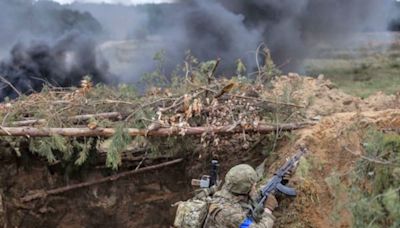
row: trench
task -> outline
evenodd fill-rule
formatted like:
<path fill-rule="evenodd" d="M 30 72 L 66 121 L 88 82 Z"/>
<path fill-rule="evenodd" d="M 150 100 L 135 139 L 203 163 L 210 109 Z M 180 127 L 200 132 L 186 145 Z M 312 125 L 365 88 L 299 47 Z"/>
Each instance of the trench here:
<path fill-rule="evenodd" d="M 42 159 L 30 153 L 24 153 L 18 157 L 3 147 L 0 157 L 0 224 L 5 224 L 5 227 L 168 227 L 172 225 L 176 209 L 172 205 L 176 202 L 190 198 L 195 188 L 190 185 L 192 178 L 198 178 L 203 174 L 208 174 L 210 166 L 211 155 L 199 159 L 199 154 L 185 153 L 190 155 L 184 157 L 183 162 L 166 167 L 126 177 L 113 181 L 74 190 L 29 202 L 22 202 L 21 198 L 31 191 L 41 189 L 51 189 L 94 180 L 112 175 L 125 170 L 116 171 L 102 170 L 95 167 L 88 167 L 78 171 L 69 171 L 70 175 L 66 175 L 68 167 L 51 167 Z M 224 176 L 228 169 L 234 165 L 241 163 L 246 163 L 256 166 L 265 159 L 260 147 L 249 153 L 232 149 L 220 154 L 219 159 L 221 165 L 219 175 Z M 170 160 L 166 158 L 163 162 Z"/>

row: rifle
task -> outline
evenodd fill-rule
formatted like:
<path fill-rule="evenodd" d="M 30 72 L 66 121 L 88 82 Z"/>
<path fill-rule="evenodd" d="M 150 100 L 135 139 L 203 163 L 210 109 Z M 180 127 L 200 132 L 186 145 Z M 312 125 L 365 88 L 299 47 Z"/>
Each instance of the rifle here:
<path fill-rule="evenodd" d="M 302 156 L 308 151 L 304 148 L 301 148 L 296 154 L 281 167 L 274 173 L 274 175 L 268 182 L 260 191 L 259 195 L 256 200 L 256 203 L 253 210 L 251 210 L 249 216 L 255 219 L 258 214 L 259 216 L 264 209 L 264 204 L 270 194 L 274 194 L 275 192 L 279 192 L 285 195 L 293 197 L 297 195 L 295 189 L 285 186 L 284 180 L 284 176 L 297 166 L 297 164 Z"/>
<path fill-rule="evenodd" d="M 211 163 L 211 168 L 210 175 L 204 175 L 199 179 L 192 179 L 192 180 L 191 184 L 194 186 L 198 186 L 201 188 L 210 188 L 216 185 L 218 185 L 219 180 L 218 175 L 219 162 L 216 160 L 212 160 Z"/>

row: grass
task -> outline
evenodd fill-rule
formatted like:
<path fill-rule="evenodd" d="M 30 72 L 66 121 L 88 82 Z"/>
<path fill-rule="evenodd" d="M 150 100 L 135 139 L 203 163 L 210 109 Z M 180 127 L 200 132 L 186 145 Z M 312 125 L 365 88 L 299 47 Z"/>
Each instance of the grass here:
<path fill-rule="evenodd" d="M 381 91 L 387 94 L 393 94 L 400 91 L 400 57 L 399 59 L 400 50 L 392 50 L 389 52 L 365 56 L 359 55 L 355 55 L 351 58 L 340 55 L 335 57 L 314 59 L 310 59 L 306 61 L 307 75 L 316 75 L 323 74 L 334 83 L 342 90 L 346 93 L 364 98 L 379 91 Z"/>

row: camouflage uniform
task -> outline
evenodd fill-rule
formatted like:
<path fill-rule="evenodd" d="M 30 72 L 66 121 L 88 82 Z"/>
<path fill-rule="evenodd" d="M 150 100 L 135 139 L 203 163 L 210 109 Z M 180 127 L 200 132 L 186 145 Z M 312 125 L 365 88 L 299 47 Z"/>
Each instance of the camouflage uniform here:
<path fill-rule="evenodd" d="M 215 193 L 211 201 L 207 218 L 205 223 L 205 227 L 212 228 L 236 228 L 240 227 L 259 228 L 272 228 L 275 219 L 273 215 L 264 212 L 260 217 L 259 221 L 257 222 L 247 219 L 247 215 L 252 204 L 252 200 L 250 196 L 251 187 L 257 180 L 257 175 L 253 168 L 247 165 L 239 165 L 232 168 L 227 174 L 225 178 L 225 182 L 221 190 Z"/>

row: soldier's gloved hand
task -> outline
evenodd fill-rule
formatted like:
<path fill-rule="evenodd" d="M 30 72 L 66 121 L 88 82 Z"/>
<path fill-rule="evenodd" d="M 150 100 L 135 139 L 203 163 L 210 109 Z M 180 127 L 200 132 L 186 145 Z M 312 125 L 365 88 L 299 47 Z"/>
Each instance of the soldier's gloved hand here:
<path fill-rule="evenodd" d="M 272 194 L 270 194 L 267 199 L 264 205 L 264 207 L 266 210 L 267 213 L 269 209 L 269 213 L 270 213 L 275 210 L 278 206 L 278 202 L 274 195 Z"/>

